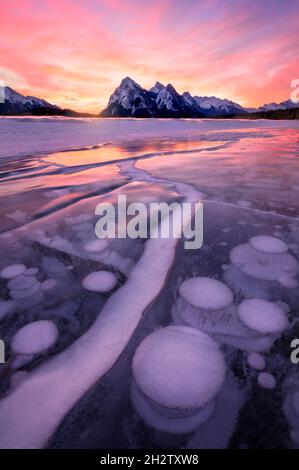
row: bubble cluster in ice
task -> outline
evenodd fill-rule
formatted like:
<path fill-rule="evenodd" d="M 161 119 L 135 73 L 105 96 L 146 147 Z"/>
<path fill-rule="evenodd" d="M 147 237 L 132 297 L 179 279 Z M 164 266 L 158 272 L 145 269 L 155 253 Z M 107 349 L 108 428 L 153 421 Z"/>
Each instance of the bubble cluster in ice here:
<path fill-rule="evenodd" d="M 257 380 L 258 384 L 263 388 L 270 389 L 274 389 L 276 385 L 276 381 L 273 375 L 269 373 L 265 372 L 263 372 L 259 374 Z"/>
<path fill-rule="evenodd" d="M 207 310 L 215 310 L 225 308 L 233 302 L 233 292 L 223 283 L 214 279 L 206 277 L 195 277 L 185 281 L 180 285 L 179 292 L 182 297 L 190 304 L 196 307 Z"/>
<path fill-rule="evenodd" d="M 28 324 L 21 328 L 13 337 L 11 343 L 11 349 L 13 353 L 23 355 L 29 355 L 41 353 L 45 351 L 55 344 L 58 336 L 58 331 L 57 327 L 54 322 L 47 320 L 40 320 Z"/>
<path fill-rule="evenodd" d="M 265 367 L 266 363 L 265 362 L 265 358 L 260 354 L 256 353 L 253 353 L 249 354 L 247 359 L 249 366 L 256 370 L 263 370 Z"/>
<path fill-rule="evenodd" d="M 19 302 L 23 307 L 33 305 L 41 301 L 43 297 L 41 291 L 41 283 L 33 276 L 29 276 L 25 273 L 14 277 L 15 278 L 10 279 L 7 285 L 9 289 L 9 294 L 11 298 Z"/>
<path fill-rule="evenodd" d="M 91 273 L 85 277 L 82 281 L 82 285 L 85 289 L 96 292 L 108 292 L 116 286 L 117 282 L 117 278 L 115 274 L 111 272 L 107 271 L 98 271 Z"/>
<path fill-rule="evenodd" d="M 275 334 L 280 333 L 287 328 L 288 324 L 285 314 L 276 304 L 262 299 L 245 299 L 238 307 L 237 311 L 240 319 L 244 325 L 253 330 L 265 334 Z"/>
<path fill-rule="evenodd" d="M 144 395 L 158 405 L 167 409 L 197 410 L 205 406 L 214 399 L 222 387 L 225 379 L 226 367 L 224 359 L 217 343 L 204 333 L 189 327 L 181 326 L 170 326 L 156 331 L 144 339 L 135 352 L 132 365 L 133 375 L 138 386 Z"/>
<path fill-rule="evenodd" d="M 0 274 L 0 278 L 1 277 L 5 279 L 10 279 L 21 274 L 25 272 L 27 268 L 24 264 L 12 264 L 14 265 L 10 265 L 1 270 Z"/>
<path fill-rule="evenodd" d="M 296 287 L 298 283 L 295 278 L 299 270 L 299 265 L 294 256 L 287 252 L 288 246 L 281 240 L 277 238 L 265 236 L 257 236 L 250 239 L 248 243 L 239 245 L 232 249 L 230 253 L 230 259 L 233 265 L 247 275 L 259 279 L 267 281 L 276 281 L 285 287 L 292 288 Z"/>

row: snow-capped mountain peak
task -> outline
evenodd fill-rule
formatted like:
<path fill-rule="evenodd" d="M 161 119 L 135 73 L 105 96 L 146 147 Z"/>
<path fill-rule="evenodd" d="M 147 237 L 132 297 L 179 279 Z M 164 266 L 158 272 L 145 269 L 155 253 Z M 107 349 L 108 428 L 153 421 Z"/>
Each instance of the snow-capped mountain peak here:
<path fill-rule="evenodd" d="M 263 106 L 257 109 L 251 108 L 245 108 L 239 104 L 228 99 L 219 98 L 215 96 L 193 96 L 187 91 L 180 95 L 170 83 L 165 86 L 161 83 L 157 81 L 154 86 L 147 91 L 129 77 L 125 77 L 109 99 L 108 106 L 102 111 L 101 115 L 108 116 L 157 117 L 170 117 L 187 118 L 233 116 L 262 111 L 286 109 L 295 108 L 299 106 L 290 100 L 278 104 L 274 102 Z"/>
<path fill-rule="evenodd" d="M 107 108 L 102 113 L 103 116 L 128 117 L 128 116 L 137 117 L 151 117 L 156 115 L 156 105 L 149 92 L 143 89 L 142 87 L 129 77 L 125 77 L 121 82 L 114 92 L 110 97 Z"/>
<path fill-rule="evenodd" d="M 161 90 L 162 89 L 166 87 L 161 83 L 158 81 L 156 81 L 155 85 L 148 91 L 155 94 L 158 94 Z"/>
<path fill-rule="evenodd" d="M 0 103 L 0 114 L 17 114 L 15 115 L 24 114 L 41 114 L 43 113 L 48 114 L 61 113 L 61 109 L 57 106 L 46 101 L 42 99 L 37 98 L 33 96 L 25 96 L 17 92 L 10 87 L 6 86 L 4 89 L 4 103 Z"/>
<path fill-rule="evenodd" d="M 299 103 L 295 103 L 290 99 L 287 100 L 280 103 L 276 103 L 274 102 L 266 104 L 258 108 L 257 111 L 270 111 L 283 110 L 295 108 L 299 107 Z"/>

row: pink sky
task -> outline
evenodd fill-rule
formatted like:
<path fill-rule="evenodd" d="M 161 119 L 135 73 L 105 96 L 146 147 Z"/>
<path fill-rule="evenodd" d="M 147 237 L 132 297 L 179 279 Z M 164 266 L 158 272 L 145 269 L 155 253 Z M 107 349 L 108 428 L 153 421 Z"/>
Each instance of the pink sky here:
<path fill-rule="evenodd" d="M 151 87 L 156 80 L 166 83 L 171 82 L 180 93 L 188 89 L 192 94 L 226 97 L 246 106 L 256 106 L 272 101 L 281 101 L 290 98 L 290 82 L 299 77 L 299 30 L 298 26 L 299 0 L 69 0 L 0 0 L 1 18 L 0 53 L 0 78 L 7 85 L 26 95 L 31 94 L 48 100 L 61 106 L 83 111 L 97 112 L 105 106 L 111 93 L 125 76 L 129 76 L 146 88 Z"/>

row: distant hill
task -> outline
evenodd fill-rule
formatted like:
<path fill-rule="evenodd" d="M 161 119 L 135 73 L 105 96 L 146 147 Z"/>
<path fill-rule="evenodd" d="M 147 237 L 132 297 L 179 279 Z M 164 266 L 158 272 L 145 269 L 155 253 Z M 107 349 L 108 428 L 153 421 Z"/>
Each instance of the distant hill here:
<path fill-rule="evenodd" d="M 4 103 L 0 103 L 0 115 L 15 116 L 24 116 L 28 115 L 37 116 L 47 116 L 51 115 L 73 117 L 93 117 L 93 115 L 86 113 L 80 113 L 67 109 L 62 109 L 58 106 L 50 103 L 42 99 L 31 96 L 24 96 L 9 87 L 4 87 L 3 93 L 4 91 Z"/>
<path fill-rule="evenodd" d="M 261 111 L 243 114 L 235 114 L 224 116 L 223 117 L 233 118 L 240 119 L 261 119 L 284 120 L 288 120 L 299 119 L 299 107 L 294 108 L 286 109 L 279 109 L 267 111 Z"/>

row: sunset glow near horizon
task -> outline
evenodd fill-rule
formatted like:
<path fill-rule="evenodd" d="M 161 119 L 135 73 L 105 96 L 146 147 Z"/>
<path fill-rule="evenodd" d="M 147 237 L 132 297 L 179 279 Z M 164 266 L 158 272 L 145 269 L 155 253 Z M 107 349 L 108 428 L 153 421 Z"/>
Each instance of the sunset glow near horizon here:
<path fill-rule="evenodd" d="M 1 16 L 1 28 L 0 49 L 1 53 L 0 78 L 4 84 L 25 95 L 33 95 L 47 100 L 60 106 L 80 111 L 98 112 L 105 107 L 110 95 L 125 76 L 129 76 L 145 88 L 150 88 L 157 80 L 165 84 L 170 82 L 181 93 L 187 90 L 194 95 L 212 95 L 233 100 L 244 106 L 257 106 L 274 101 L 279 102 L 290 98 L 290 82 L 299 77 L 299 30 L 298 26 L 299 0 L 226 0 L 91 0 L 0 0 Z"/>

